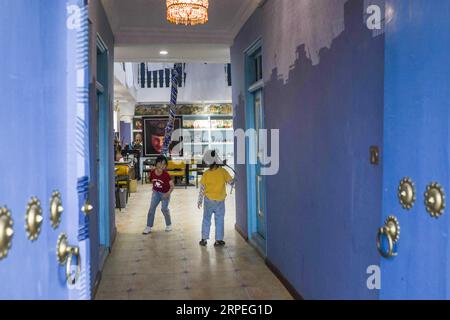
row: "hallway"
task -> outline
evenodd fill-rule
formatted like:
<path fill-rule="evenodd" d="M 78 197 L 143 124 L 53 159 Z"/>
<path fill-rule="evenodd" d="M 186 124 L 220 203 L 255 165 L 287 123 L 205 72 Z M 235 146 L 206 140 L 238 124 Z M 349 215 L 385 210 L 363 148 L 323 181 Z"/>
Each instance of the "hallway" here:
<path fill-rule="evenodd" d="M 147 236 L 141 234 L 144 229 L 151 191 L 150 185 L 138 185 L 138 193 L 132 194 L 127 209 L 120 212 L 116 209 L 117 236 L 111 254 L 106 261 L 98 291 L 95 298 L 99 300 L 132 299 L 157 300 L 161 299 L 178 300 L 271 300 L 281 300 L 292 299 L 290 294 L 268 268 L 258 254 L 234 229 L 235 212 L 234 195 L 228 197 L 225 233 L 226 247 L 215 249 L 211 240 L 206 248 L 198 246 L 202 214 L 196 207 L 197 189 L 175 189 L 170 205 L 174 229 L 171 233 L 164 232 L 164 220 L 159 208 L 156 215 L 154 232 Z M 210 235 L 214 236 L 214 227 Z"/>
<path fill-rule="evenodd" d="M 247 300 L 257 306 L 261 300 L 450 300 L 450 91 L 450 0 L 66 0 L 58 1 L 0 0 L 0 27 L 2 103 L 0 109 L 1 184 L 0 189 L 0 300 L 153 300 L 161 309 L 163 300 Z M 222 239 L 224 188 L 232 183 L 234 191 L 226 200 L 224 247 L 215 247 L 214 220 L 207 247 L 200 246 L 203 210 L 197 208 L 198 190 L 204 190 L 204 203 L 218 206 Z M 167 233 L 160 207 L 157 211 L 154 232 L 143 236 L 152 195 L 151 181 L 161 197 L 170 192 L 173 229 Z"/>

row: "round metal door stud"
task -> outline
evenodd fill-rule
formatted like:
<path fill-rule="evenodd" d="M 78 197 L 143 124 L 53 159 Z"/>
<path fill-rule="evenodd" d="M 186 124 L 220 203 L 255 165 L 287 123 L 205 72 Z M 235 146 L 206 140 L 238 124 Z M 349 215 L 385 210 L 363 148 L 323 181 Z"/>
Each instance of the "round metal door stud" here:
<path fill-rule="evenodd" d="M 42 210 L 40 202 L 37 198 L 33 197 L 28 204 L 25 219 L 25 227 L 28 239 L 35 242 L 38 238 L 41 230 L 41 226 L 43 221 Z"/>
<path fill-rule="evenodd" d="M 57 191 L 55 191 L 54 193 L 53 191 L 50 201 L 50 219 L 53 229 L 57 229 L 60 224 L 61 220 L 61 216 L 64 210 L 62 204 L 61 194 Z"/>
<path fill-rule="evenodd" d="M 0 210 L 0 260 L 5 259 L 10 249 L 12 244 L 12 240 L 14 233 L 13 226 L 13 222 L 10 211 L 6 207 L 2 207 Z"/>
<path fill-rule="evenodd" d="M 440 217 L 444 213 L 446 205 L 445 200 L 445 193 L 443 187 L 436 183 L 432 183 L 428 185 L 425 193 L 425 204 L 427 212 L 433 217 L 436 218 Z"/>
<path fill-rule="evenodd" d="M 413 207 L 416 200 L 415 184 L 414 183 L 410 178 L 406 177 L 407 178 L 402 179 L 398 188 L 398 196 L 400 203 L 404 209 L 409 210 Z"/>
<path fill-rule="evenodd" d="M 56 251 L 58 263 L 62 265 L 66 262 L 70 248 L 69 247 L 67 234 L 63 233 L 58 236 Z"/>

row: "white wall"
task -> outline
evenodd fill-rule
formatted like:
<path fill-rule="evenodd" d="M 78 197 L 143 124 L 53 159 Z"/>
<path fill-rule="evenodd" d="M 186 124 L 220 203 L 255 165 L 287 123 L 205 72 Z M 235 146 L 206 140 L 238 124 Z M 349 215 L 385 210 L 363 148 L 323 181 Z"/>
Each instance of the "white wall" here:
<path fill-rule="evenodd" d="M 178 98 L 177 102 L 181 104 L 222 103 L 231 103 L 232 99 L 232 89 L 228 84 L 224 64 L 202 64 L 186 64 L 185 71 L 187 75 L 186 82 L 183 87 L 179 88 Z M 127 63 L 125 72 L 122 63 L 115 63 L 114 68 L 116 82 L 121 83 L 116 85 L 116 98 L 119 96 L 127 96 L 127 99 L 117 99 L 117 104 L 119 111 L 117 115 L 117 124 L 121 121 L 131 123 L 135 113 L 135 108 L 136 104 L 167 104 L 170 102 L 171 88 L 141 88 L 137 81 L 138 71 L 137 73 L 138 64 Z M 174 66 L 172 64 L 165 66 L 161 64 L 149 64 L 150 70 L 158 70 L 165 67 L 169 68 Z"/>
<path fill-rule="evenodd" d="M 126 87 L 126 73 L 123 69 L 122 63 L 114 63 L 114 75 L 116 79 L 120 82 L 122 86 Z"/>
<path fill-rule="evenodd" d="M 122 121 L 127 123 L 131 123 L 135 113 L 135 104 L 131 103 L 120 103 L 119 106 L 120 110 L 119 115 L 119 121 Z"/>
<path fill-rule="evenodd" d="M 114 73 L 115 79 L 119 82 L 121 87 L 125 89 L 132 98 L 136 99 L 137 91 L 136 93 L 137 83 L 137 73 L 135 69 L 135 64 L 129 63 L 125 63 L 125 70 L 124 72 L 122 63 L 114 63 Z"/>

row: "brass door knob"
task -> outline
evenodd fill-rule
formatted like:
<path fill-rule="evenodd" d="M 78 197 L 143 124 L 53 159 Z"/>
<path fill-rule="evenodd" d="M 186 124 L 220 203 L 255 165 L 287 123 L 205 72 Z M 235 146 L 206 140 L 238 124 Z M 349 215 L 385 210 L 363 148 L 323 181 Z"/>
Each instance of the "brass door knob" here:
<path fill-rule="evenodd" d="M 0 208 L 0 260 L 5 259 L 11 247 L 12 243 L 12 239 L 14 234 L 13 225 L 13 220 L 10 212 L 6 207 Z"/>
<path fill-rule="evenodd" d="M 68 283 L 72 285 L 76 284 L 79 278 L 81 271 L 81 260 L 79 252 L 79 248 L 74 246 L 70 246 L 68 242 L 68 238 L 66 234 L 62 233 L 58 238 L 57 244 L 57 248 L 56 253 L 58 262 L 62 265 L 66 264 L 66 278 Z M 72 261 L 75 256 L 77 263 L 74 276 L 72 274 Z"/>
<path fill-rule="evenodd" d="M 385 222 L 385 226 L 378 230 L 377 239 L 377 248 L 380 254 L 385 258 L 389 258 L 397 256 L 397 253 L 394 252 L 394 245 L 398 242 L 400 235 L 400 226 L 397 218 L 393 216 L 389 216 Z M 381 240 L 383 235 L 387 237 L 388 243 L 388 250 L 387 252 L 383 250 Z"/>
<path fill-rule="evenodd" d="M 85 215 L 86 216 L 90 214 L 93 209 L 93 206 L 89 203 L 89 199 L 88 201 L 87 199 L 85 203 L 81 209 L 82 211 Z"/>

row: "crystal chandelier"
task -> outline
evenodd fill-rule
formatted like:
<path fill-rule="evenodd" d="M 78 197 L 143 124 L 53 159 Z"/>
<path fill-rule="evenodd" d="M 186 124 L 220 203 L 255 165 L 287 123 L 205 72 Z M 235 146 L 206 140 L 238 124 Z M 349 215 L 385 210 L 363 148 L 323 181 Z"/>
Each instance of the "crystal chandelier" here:
<path fill-rule="evenodd" d="M 167 0 L 167 20 L 172 23 L 177 24 L 191 25 L 204 24 L 208 21 L 208 11 L 209 5 L 208 0 Z"/>

